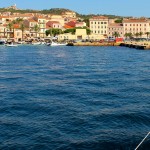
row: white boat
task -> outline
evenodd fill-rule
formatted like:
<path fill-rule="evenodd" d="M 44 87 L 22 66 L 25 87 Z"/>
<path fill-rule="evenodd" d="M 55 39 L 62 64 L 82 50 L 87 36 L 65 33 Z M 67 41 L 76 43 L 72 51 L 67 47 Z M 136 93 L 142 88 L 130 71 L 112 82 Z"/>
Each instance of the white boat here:
<path fill-rule="evenodd" d="M 66 43 L 56 43 L 52 41 L 53 42 L 49 45 L 52 46 L 66 46 L 68 44 Z"/>
<path fill-rule="evenodd" d="M 41 45 L 41 42 L 33 42 L 32 45 Z"/>
<path fill-rule="evenodd" d="M 6 44 L 6 46 L 11 47 L 17 47 L 19 45 L 12 43 L 10 44 Z"/>

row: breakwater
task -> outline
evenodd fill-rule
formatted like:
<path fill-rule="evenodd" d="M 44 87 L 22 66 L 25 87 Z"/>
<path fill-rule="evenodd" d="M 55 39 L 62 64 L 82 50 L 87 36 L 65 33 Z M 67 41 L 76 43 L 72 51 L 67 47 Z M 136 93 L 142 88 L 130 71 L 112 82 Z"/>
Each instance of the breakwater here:
<path fill-rule="evenodd" d="M 120 43 L 120 47 L 121 46 L 132 48 L 146 50 L 150 50 L 150 42 L 148 41 L 143 41 L 139 42 L 133 41 L 130 41 L 126 42 Z"/>
<path fill-rule="evenodd" d="M 119 46 L 120 44 L 121 43 L 111 42 L 101 42 L 103 43 L 97 42 L 79 42 L 75 43 L 68 43 L 67 46 Z"/>
<path fill-rule="evenodd" d="M 112 42 L 102 42 L 104 43 L 96 42 L 84 42 L 72 43 L 68 43 L 67 46 L 122 46 L 132 48 L 144 50 L 150 50 L 150 43 L 149 41 L 145 41 L 139 42 L 130 41 L 128 42 L 118 42 L 120 43 Z"/>

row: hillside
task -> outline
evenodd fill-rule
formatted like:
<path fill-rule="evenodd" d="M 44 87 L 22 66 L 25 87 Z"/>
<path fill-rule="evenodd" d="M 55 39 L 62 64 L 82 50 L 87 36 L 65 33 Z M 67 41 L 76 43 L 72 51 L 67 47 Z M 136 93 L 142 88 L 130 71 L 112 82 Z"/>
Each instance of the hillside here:
<path fill-rule="evenodd" d="M 19 10 L 12 9 L 0 8 L 0 12 L 4 12 L 8 11 L 14 13 L 16 12 L 21 13 L 36 13 L 49 14 L 53 14 L 60 15 L 64 12 L 68 11 L 72 11 L 73 10 L 62 8 L 54 8 L 41 10 L 37 10 L 27 9 L 23 10 L 19 9 Z M 76 12 L 77 16 L 78 17 L 84 19 L 88 19 L 92 17 L 92 16 L 96 16 L 101 15 L 106 16 L 110 18 L 122 18 L 122 16 L 109 15 L 105 14 L 86 14 L 88 15 L 84 14 L 80 14 Z"/>

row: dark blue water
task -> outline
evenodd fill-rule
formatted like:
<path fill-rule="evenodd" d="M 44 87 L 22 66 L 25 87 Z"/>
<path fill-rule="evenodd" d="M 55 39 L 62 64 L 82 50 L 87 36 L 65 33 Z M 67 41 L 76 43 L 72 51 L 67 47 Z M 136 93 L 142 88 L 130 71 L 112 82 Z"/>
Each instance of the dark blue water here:
<path fill-rule="evenodd" d="M 0 149 L 3 150 L 88 150 L 132 150 L 137 146 L 150 130 L 150 51 L 144 51 L 120 47 L 59 47 L 35 46 L 5 47 L 1 46 L 0 49 Z M 139 149 L 150 150 L 150 138 L 149 136 Z"/>

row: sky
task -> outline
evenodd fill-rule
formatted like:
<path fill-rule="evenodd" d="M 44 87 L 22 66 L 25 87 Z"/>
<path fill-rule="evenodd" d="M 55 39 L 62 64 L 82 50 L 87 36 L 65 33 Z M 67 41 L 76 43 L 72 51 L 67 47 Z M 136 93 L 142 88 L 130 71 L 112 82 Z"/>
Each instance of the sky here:
<path fill-rule="evenodd" d="M 0 8 L 7 7 L 11 5 L 16 4 L 18 8 L 23 9 L 33 9 L 38 10 L 56 8 L 66 8 L 77 12 L 81 14 L 109 14 L 121 16 L 131 16 L 140 17 L 144 16 L 146 17 L 150 17 L 150 10 L 149 8 L 150 4 L 150 0 L 0 0 Z"/>

